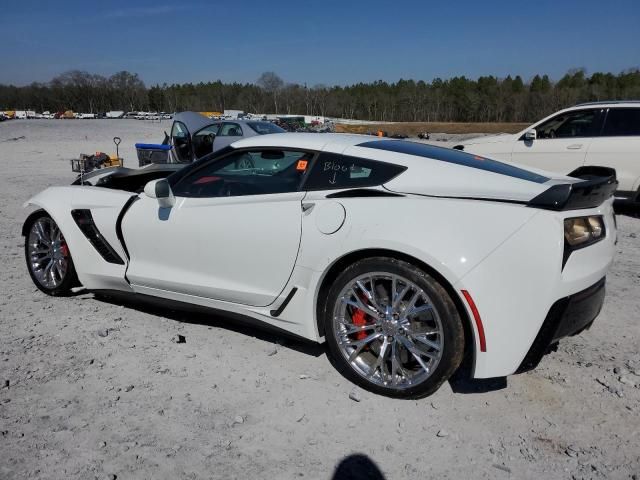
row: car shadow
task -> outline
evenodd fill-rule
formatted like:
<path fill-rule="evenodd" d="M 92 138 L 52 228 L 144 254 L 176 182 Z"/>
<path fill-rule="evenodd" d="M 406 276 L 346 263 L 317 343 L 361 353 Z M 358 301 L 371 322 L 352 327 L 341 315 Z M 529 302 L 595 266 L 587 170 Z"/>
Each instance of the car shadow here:
<path fill-rule="evenodd" d="M 640 218 L 640 202 L 634 202 L 616 201 L 613 205 L 613 209 L 616 215 L 625 215 L 628 217 L 636 218 Z"/>
<path fill-rule="evenodd" d="M 139 294 L 133 295 L 121 292 L 94 292 L 95 299 L 99 301 L 162 317 L 180 322 L 207 326 L 231 331 L 290 349 L 310 356 L 317 357 L 327 353 L 325 344 L 319 344 L 295 335 L 283 330 L 243 315 L 213 309 Z M 507 377 L 502 377 L 486 379 L 472 379 L 470 361 L 466 361 L 449 380 L 450 387 L 455 394 L 480 394 L 500 390 L 507 387 Z M 329 361 L 333 366 L 345 379 L 349 380 L 339 365 L 335 363 L 331 356 L 327 355 Z M 355 458 L 348 461 L 344 471 L 348 472 L 352 461 L 356 463 L 364 460 Z M 353 478 L 370 478 L 365 477 L 334 476 L 334 479 Z M 385 478 L 372 476 L 371 478 Z M 342 462 L 347 461 L 348 457 Z"/>
<path fill-rule="evenodd" d="M 636 201 L 636 204 L 614 204 L 614 210 L 617 215 L 624 215 L 633 218 L 640 218 L 640 206 L 638 206 Z"/>
<path fill-rule="evenodd" d="M 94 292 L 95 300 L 119 306 L 181 322 L 218 328 L 231 331 L 290 349 L 314 357 L 319 357 L 325 353 L 325 345 L 318 344 L 275 327 L 246 316 L 229 312 L 224 312 L 213 309 L 141 295 L 134 295 L 117 292 L 104 293 L 100 292 Z"/>
<path fill-rule="evenodd" d="M 472 378 L 472 370 L 473 368 L 471 355 L 467 355 L 463 363 L 455 373 L 448 380 L 450 387 L 454 393 L 463 394 L 478 394 L 491 392 L 501 390 L 507 388 L 507 377 L 500 377 L 481 379 Z"/>
<path fill-rule="evenodd" d="M 170 207 L 158 207 L 158 219 L 162 221 L 166 221 L 169 220 L 171 214 L 172 208 Z"/>
<path fill-rule="evenodd" d="M 467 377 L 458 377 L 455 375 L 448 380 L 453 393 L 464 394 L 478 394 L 492 392 L 507 388 L 507 381 L 506 377 L 502 377 L 483 379 L 475 379 Z"/>
<path fill-rule="evenodd" d="M 374 461 L 364 454 L 358 453 L 349 455 L 340 461 L 336 467 L 331 480 L 385 480 L 385 477 Z"/>

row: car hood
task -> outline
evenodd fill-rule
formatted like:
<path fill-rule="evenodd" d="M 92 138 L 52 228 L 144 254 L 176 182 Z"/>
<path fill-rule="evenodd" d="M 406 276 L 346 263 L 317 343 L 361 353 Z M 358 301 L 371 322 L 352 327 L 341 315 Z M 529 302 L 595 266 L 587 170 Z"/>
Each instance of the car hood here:
<path fill-rule="evenodd" d="M 96 186 L 131 192 L 137 192 L 141 191 L 145 184 L 149 181 L 167 177 L 185 167 L 185 164 L 150 164 L 140 168 L 135 168 L 117 167 L 98 169 L 86 174 L 82 176 L 78 176 L 72 185 Z"/>

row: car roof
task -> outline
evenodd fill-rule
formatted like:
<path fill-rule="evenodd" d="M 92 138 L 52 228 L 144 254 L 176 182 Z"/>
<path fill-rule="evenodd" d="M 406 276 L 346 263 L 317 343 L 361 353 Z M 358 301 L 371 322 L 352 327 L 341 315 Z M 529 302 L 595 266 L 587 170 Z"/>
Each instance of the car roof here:
<path fill-rule="evenodd" d="M 490 199 L 494 198 L 518 201 L 528 201 L 556 183 L 570 183 L 578 180 L 523 168 L 460 151 L 424 143 L 364 135 L 325 133 L 297 133 L 287 132 L 246 137 L 235 142 L 225 149 L 225 155 L 235 149 L 256 149 L 269 148 L 299 151 L 321 151 L 393 164 L 410 169 L 410 174 L 400 174 L 384 185 L 397 192 L 444 196 L 473 197 Z M 188 175 L 192 168 L 188 166 L 180 172 Z"/>
<path fill-rule="evenodd" d="M 640 100 L 619 100 L 615 101 L 602 101 L 586 102 L 578 104 L 569 108 L 582 107 L 598 106 L 605 107 L 640 107 Z"/>
<path fill-rule="evenodd" d="M 384 138 L 366 135 L 331 133 L 288 133 L 267 134 L 242 139 L 231 144 L 231 148 L 262 148 L 267 147 L 322 151 L 381 161 L 415 169 L 416 173 L 431 169 L 444 163 L 464 168 L 471 167 L 475 170 L 491 171 L 521 178 L 536 177 L 542 183 L 551 179 L 537 174 L 534 169 L 519 167 L 502 162 L 444 147 L 415 141 Z"/>
<path fill-rule="evenodd" d="M 175 114 L 173 118 L 174 122 L 178 121 L 184 124 L 187 128 L 190 133 L 194 133 L 203 128 L 214 123 L 212 120 L 199 113 L 191 111 L 186 111 Z"/>

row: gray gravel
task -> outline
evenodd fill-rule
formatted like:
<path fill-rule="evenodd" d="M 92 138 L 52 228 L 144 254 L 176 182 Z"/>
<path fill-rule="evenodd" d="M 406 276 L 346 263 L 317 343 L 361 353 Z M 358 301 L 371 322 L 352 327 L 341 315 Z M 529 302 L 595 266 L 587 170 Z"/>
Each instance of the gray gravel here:
<path fill-rule="evenodd" d="M 21 203 L 48 185 L 68 184 L 74 179 L 67 159 L 82 152 L 112 151 L 111 136 L 120 135 L 126 161 L 136 165 L 133 143 L 159 141 L 168 125 L 121 120 L 9 121 L 0 124 L 0 250 L 4 266 L 0 271 L 0 374 L 0 479 L 185 478 L 329 478 L 347 455 L 359 453 L 358 462 L 373 461 L 388 479 L 465 478 L 600 478 L 629 479 L 640 474 L 640 299 L 640 220 L 619 216 L 620 239 L 603 312 L 590 331 L 563 341 L 557 351 L 547 356 L 536 371 L 508 378 L 506 388 L 480 393 L 454 393 L 447 383 L 433 397 L 418 401 L 393 400 L 366 393 L 357 402 L 349 398 L 354 387 L 332 368 L 322 348 L 282 339 L 224 318 L 114 303 L 85 292 L 70 298 L 48 298 L 33 286 L 25 269 L 20 229 L 26 213 Z M 170 341 L 178 330 L 188 341 L 182 345 Z M 95 333 L 107 330 L 106 338 Z"/>

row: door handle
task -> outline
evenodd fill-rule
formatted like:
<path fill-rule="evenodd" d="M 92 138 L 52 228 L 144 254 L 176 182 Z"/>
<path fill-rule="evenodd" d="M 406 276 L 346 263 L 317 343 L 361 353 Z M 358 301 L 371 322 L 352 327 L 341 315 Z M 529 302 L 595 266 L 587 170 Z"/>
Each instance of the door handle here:
<path fill-rule="evenodd" d="M 581 144 L 572 144 L 566 147 L 567 149 L 576 150 L 581 149 L 583 145 Z"/>

